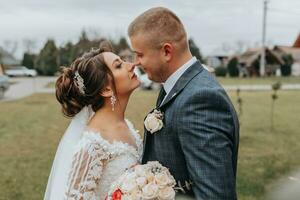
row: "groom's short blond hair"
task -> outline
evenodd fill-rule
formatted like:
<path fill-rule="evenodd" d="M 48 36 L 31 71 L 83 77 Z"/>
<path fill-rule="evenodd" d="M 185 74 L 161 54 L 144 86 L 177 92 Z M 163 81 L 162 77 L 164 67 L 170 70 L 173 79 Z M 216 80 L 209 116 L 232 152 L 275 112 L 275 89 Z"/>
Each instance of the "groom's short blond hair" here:
<path fill-rule="evenodd" d="M 163 7 L 157 7 L 149 9 L 140 15 L 129 25 L 128 30 L 128 34 L 130 38 L 138 35 L 142 35 L 145 40 L 148 40 L 148 44 L 155 48 L 160 48 L 163 43 L 168 42 L 172 43 L 172 44 L 177 46 L 183 50 L 187 49 L 188 45 L 186 32 L 182 23 L 178 17 L 174 13 L 168 9 Z"/>

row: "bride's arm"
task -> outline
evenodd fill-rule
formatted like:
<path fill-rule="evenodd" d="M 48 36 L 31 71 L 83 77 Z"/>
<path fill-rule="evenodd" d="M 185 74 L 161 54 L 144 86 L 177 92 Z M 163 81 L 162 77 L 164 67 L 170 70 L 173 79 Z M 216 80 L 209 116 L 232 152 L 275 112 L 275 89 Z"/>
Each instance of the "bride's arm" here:
<path fill-rule="evenodd" d="M 109 155 L 104 151 L 100 144 L 94 143 L 89 143 L 83 147 L 74 155 L 72 164 L 72 168 L 69 174 L 68 182 L 66 192 L 65 194 L 67 199 L 81 200 L 88 199 L 95 199 L 95 189 L 96 189 L 101 177 L 103 166 L 105 161 L 109 159 Z"/>

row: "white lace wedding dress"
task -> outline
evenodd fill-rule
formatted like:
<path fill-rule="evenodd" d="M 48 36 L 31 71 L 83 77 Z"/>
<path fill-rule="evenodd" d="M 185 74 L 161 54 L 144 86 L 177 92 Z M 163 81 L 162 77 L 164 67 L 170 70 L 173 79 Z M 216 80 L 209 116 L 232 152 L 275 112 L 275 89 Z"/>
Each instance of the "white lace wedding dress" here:
<path fill-rule="evenodd" d="M 142 151 L 142 139 L 129 121 L 127 119 L 126 121 L 132 135 L 135 139 L 137 149 L 129 144 L 118 141 L 111 143 L 101 137 L 100 133 L 89 130 L 85 130 L 78 144 L 75 149 L 73 157 L 72 166 L 70 171 L 66 189 L 65 190 L 65 199 L 80 200 L 104 200 L 111 184 L 115 180 L 128 168 L 137 163 L 140 162 Z"/>

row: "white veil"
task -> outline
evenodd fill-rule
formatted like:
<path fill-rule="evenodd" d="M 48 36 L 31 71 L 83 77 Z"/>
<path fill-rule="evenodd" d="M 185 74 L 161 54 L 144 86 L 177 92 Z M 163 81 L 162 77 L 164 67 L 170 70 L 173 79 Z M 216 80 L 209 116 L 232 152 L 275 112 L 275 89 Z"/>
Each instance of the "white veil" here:
<path fill-rule="evenodd" d="M 59 144 L 48 180 L 46 191 L 44 196 L 44 200 L 63 200 L 66 187 L 67 187 L 67 182 L 69 173 L 72 163 L 72 157 L 76 146 L 81 138 L 85 128 L 88 122 L 94 113 L 90 107 L 84 107 L 72 120 L 69 126 L 63 136 Z"/>

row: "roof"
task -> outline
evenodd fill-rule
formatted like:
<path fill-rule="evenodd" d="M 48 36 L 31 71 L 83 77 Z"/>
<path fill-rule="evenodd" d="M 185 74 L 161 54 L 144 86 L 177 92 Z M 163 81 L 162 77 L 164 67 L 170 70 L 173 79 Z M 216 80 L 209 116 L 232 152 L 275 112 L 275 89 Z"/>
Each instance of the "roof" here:
<path fill-rule="evenodd" d="M 238 55 L 239 63 L 243 63 L 247 66 L 251 66 L 252 64 L 261 54 L 262 49 L 260 48 L 250 48 L 244 53 L 239 56 Z M 284 62 L 279 55 L 267 48 L 266 49 L 266 54 L 268 54 L 272 56 L 277 62 L 281 64 L 284 63 Z"/>
<path fill-rule="evenodd" d="M 293 47 L 298 48 L 300 48 L 300 32 L 296 40 L 293 45 Z"/>
<path fill-rule="evenodd" d="M 292 55 L 292 56 L 294 60 L 295 61 L 299 62 L 300 60 L 300 47 L 296 47 L 282 46 L 275 46 L 274 49 L 276 51 L 280 51 L 284 53 Z"/>
<path fill-rule="evenodd" d="M 12 55 L 6 51 L 1 47 L 0 48 L 0 63 L 6 65 L 19 65 L 20 63 L 20 61 L 19 61 L 12 56 L 14 55 Z"/>
<path fill-rule="evenodd" d="M 257 58 L 261 53 L 261 50 L 252 49 L 248 49 L 245 53 L 241 54 L 238 58 L 240 63 L 245 63 L 246 66 L 250 66 Z"/>

